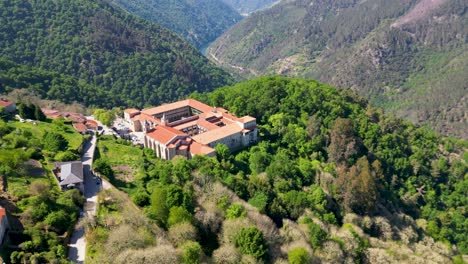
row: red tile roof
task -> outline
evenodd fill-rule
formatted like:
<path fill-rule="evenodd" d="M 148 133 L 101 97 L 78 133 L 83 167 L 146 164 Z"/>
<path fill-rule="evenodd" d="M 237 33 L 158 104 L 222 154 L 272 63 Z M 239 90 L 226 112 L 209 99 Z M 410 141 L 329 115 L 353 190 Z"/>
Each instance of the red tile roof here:
<path fill-rule="evenodd" d="M 218 129 L 209 131 L 205 133 L 196 135 L 192 137 L 193 139 L 194 140 L 202 144 L 208 145 L 209 144 L 216 141 L 241 132 L 243 130 L 242 129 L 239 125 L 235 124 L 232 124 L 225 126 Z"/>
<path fill-rule="evenodd" d="M 186 99 L 188 100 L 184 100 L 172 103 L 166 104 L 161 105 L 161 106 L 150 108 L 142 110 L 141 112 L 151 116 L 164 113 L 173 110 L 178 109 L 189 106 L 196 109 L 206 113 L 211 111 L 215 108 L 213 108 L 196 100 L 192 99 Z"/>
<path fill-rule="evenodd" d="M 98 125 L 99 124 L 95 121 L 93 120 L 86 120 L 86 123 L 85 124 L 87 128 L 92 129 L 97 129 Z"/>
<path fill-rule="evenodd" d="M 3 107 L 7 107 L 13 104 L 15 103 L 12 101 L 10 101 L 6 99 L 0 99 L 0 106 Z"/>
<path fill-rule="evenodd" d="M 215 150 L 212 148 L 208 146 L 201 144 L 197 142 L 193 141 L 190 145 L 190 152 L 193 156 L 196 155 L 206 155 L 215 153 Z"/>
<path fill-rule="evenodd" d="M 140 110 L 134 108 L 130 108 L 123 111 L 126 113 L 131 114 L 136 114 L 140 113 Z"/>
<path fill-rule="evenodd" d="M 147 133 L 147 136 L 161 143 L 166 145 L 170 143 L 171 143 L 172 140 L 178 136 L 187 136 L 187 134 L 173 128 L 165 126 L 157 126 L 154 130 L 149 133 Z"/>
<path fill-rule="evenodd" d="M 154 118 L 151 116 L 143 113 L 141 114 L 136 116 L 131 119 L 133 122 L 138 121 L 151 121 L 153 123 L 159 124 L 161 123 L 160 119 Z"/>
<path fill-rule="evenodd" d="M 86 125 L 81 123 L 73 123 L 73 127 L 79 132 L 84 132 L 88 129 Z"/>

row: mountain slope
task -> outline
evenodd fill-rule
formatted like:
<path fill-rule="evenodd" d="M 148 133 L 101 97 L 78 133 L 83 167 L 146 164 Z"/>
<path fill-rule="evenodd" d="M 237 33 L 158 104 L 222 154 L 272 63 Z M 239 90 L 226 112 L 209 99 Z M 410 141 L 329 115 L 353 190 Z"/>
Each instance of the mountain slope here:
<path fill-rule="evenodd" d="M 0 1 L 0 57 L 19 64 L 68 76 L 101 90 L 94 92 L 86 92 L 79 101 L 88 105 L 92 104 L 110 107 L 118 105 L 139 106 L 158 104 L 182 97 L 194 91 L 210 91 L 231 81 L 228 74 L 211 64 L 194 48 L 180 39 L 177 35 L 157 25 L 127 14 L 102 0 L 94 1 L 88 0 L 56 1 L 50 0 L 38 1 L 14 0 L 12 1 Z M 69 89 L 62 93 L 73 93 L 75 88 L 71 85 L 60 89 Z M 110 97 L 97 97 L 96 94 L 105 92 Z M 61 93 L 59 88 L 55 93 Z"/>
<path fill-rule="evenodd" d="M 467 108 L 467 46 L 468 25 L 466 1 L 399 0 L 395 1 L 373 0 L 366 1 L 348 0 L 333 1 L 311 0 L 283 1 L 270 9 L 254 14 L 235 26 L 221 37 L 209 48 L 208 55 L 216 62 L 235 72 L 239 72 L 245 76 L 268 74 L 279 74 L 293 76 L 311 77 L 343 88 L 350 87 L 370 99 L 374 103 L 409 119 L 414 122 L 427 123 L 446 134 L 468 137 L 468 118 L 465 113 Z"/>
<path fill-rule="evenodd" d="M 277 77 L 265 77 L 214 90 L 210 93 L 193 95 L 210 105 L 221 106 L 238 115 L 249 114 L 256 117 L 261 139 L 257 145 L 230 154 L 219 145 L 217 157 L 198 156 L 191 159 L 174 159 L 170 161 L 155 159 L 152 150 L 135 150 L 141 154 L 116 160 L 120 153 L 132 153 L 132 147 L 123 144 L 111 137 L 100 137 L 98 145 L 101 160 L 118 170 L 124 166 L 132 169 L 109 178 L 136 203 L 164 230 L 151 237 L 170 237 L 164 242 L 172 257 L 185 249 L 183 240 L 189 239 L 197 242 L 205 254 L 199 263 L 259 263 L 253 260 L 247 261 L 246 256 L 262 259 L 264 263 L 426 263 L 428 258 L 434 263 L 450 263 L 453 256 L 468 252 L 467 213 L 464 209 L 467 202 L 465 192 L 468 180 L 464 178 L 467 168 L 466 142 L 441 138 L 431 131 L 387 115 L 368 104 L 366 100 L 347 90 L 339 90 L 315 81 Z M 117 228 L 105 228 L 104 232 L 111 235 L 100 235 L 93 243 L 99 249 L 92 263 L 129 263 L 128 254 L 123 253 L 139 243 L 127 243 L 122 248 L 115 237 Z M 240 230 L 248 226 L 258 228 L 266 242 L 262 250 L 257 250 L 258 240 L 252 241 L 250 250 L 246 250 L 235 238 Z M 154 263 L 163 262 L 147 260 L 152 256 L 162 257 L 160 243 L 153 243 L 130 255 Z M 292 250 L 303 247 L 306 256 L 299 262 L 291 261 Z M 129 241 L 142 239 L 141 233 L 127 231 Z M 105 221 L 100 221 L 99 226 L 106 227 Z M 99 231 L 98 226 L 92 226 L 91 230 Z M 306 261 L 308 255 L 315 261 Z M 174 222 L 185 222 L 181 226 Z"/>
<path fill-rule="evenodd" d="M 240 13 L 246 15 L 256 11 L 259 10 L 263 9 L 272 5 L 276 2 L 278 2 L 278 0 L 221 0 L 223 1 L 232 7 Z"/>
<path fill-rule="evenodd" d="M 198 48 L 202 48 L 213 41 L 233 25 L 243 18 L 232 8 L 220 0 L 200 0 L 196 1 L 182 0 L 110 0 L 113 3 L 129 12 L 146 19 L 160 24 L 169 29 L 179 34 L 193 44 Z"/>

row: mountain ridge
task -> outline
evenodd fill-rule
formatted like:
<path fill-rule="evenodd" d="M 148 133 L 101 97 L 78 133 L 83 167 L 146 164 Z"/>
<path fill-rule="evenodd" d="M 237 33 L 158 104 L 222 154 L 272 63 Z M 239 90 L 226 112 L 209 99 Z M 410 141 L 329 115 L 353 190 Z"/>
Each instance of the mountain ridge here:
<path fill-rule="evenodd" d="M 462 1 L 437 2 L 436 8 L 422 9 L 431 12 L 414 21 L 396 27 L 391 25 L 420 7 L 426 1 L 400 0 L 391 2 L 378 0 L 362 1 L 345 0 L 332 2 L 316 0 L 283 2 L 267 10 L 253 14 L 233 27 L 208 48 L 208 58 L 220 65 L 225 65 L 225 69 L 243 76 L 271 75 L 275 74 L 311 78 L 335 85 L 341 88 L 352 88 L 378 105 L 416 122 L 429 124 L 442 133 L 467 138 L 468 118 L 462 110 L 466 107 L 467 78 L 464 73 L 467 69 L 463 62 L 466 58 L 467 40 L 467 4 Z M 452 60 L 460 62 L 452 66 L 457 67 L 448 73 L 445 62 Z M 436 75 L 440 84 L 445 86 L 428 85 L 424 79 L 433 79 Z M 446 93 L 452 93 L 461 100 L 443 99 Z"/>
<path fill-rule="evenodd" d="M 0 2 L 0 57 L 16 63 L 69 76 L 80 82 L 84 82 L 107 93 L 109 97 L 99 99 L 96 106 L 108 107 L 117 103 L 124 106 L 137 106 L 154 105 L 184 97 L 195 91 L 208 91 L 231 82 L 231 77 L 206 59 L 193 47 L 184 41 L 177 35 L 162 27 L 131 15 L 103 0 L 95 1 L 61 1 L 36 1 L 15 0 Z M 93 93 L 86 93 L 79 101 L 88 105 L 95 102 Z M 73 92 L 73 88 L 67 86 L 67 93 Z"/>
<path fill-rule="evenodd" d="M 220 0 L 201 0 L 197 1 L 181 0 L 177 1 L 157 0 L 110 0 L 111 3 L 135 15 L 143 18 L 149 21 L 157 23 L 169 29 L 178 34 L 191 43 L 199 49 L 208 45 L 229 28 L 242 19 L 241 15 L 227 4 Z"/>

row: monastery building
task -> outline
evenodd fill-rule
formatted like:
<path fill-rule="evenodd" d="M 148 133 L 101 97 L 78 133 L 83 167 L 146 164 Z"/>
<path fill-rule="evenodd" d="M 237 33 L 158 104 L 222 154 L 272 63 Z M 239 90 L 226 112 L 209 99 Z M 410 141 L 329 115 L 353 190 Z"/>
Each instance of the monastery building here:
<path fill-rule="evenodd" d="M 250 116 L 246 116 L 239 118 L 229 113 L 226 109 L 211 107 L 193 99 L 189 99 L 142 110 L 134 109 L 125 109 L 123 118 L 132 124 L 133 131 L 137 132 L 141 131 L 145 132 L 144 146 L 153 149 L 157 157 L 164 159 L 171 159 L 177 155 L 191 158 L 196 155 L 203 155 L 214 156 L 215 152 L 214 148 L 217 144 L 222 143 L 226 145 L 231 151 L 243 148 L 257 142 L 257 132 L 256 119 Z"/>

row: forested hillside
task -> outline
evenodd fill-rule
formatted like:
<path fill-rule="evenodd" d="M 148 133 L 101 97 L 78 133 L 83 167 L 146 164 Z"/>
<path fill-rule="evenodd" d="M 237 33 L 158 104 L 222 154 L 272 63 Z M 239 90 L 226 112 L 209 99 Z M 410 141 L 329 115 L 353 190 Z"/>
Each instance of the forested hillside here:
<path fill-rule="evenodd" d="M 41 94 L 51 99 L 59 98 L 68 101 L 75 99 L 85 104 L 109 107 L 154 105 L 180 98 L 194 91 L 209 91 L 230 82 L 230 76 L 210 63 L 195 49 L 173 33 L 155 24 L 126 13 L 102 0 L 40 1 L 12 0 L 14 1 L 0 1 L 0 55 L 2 62 L 0 89 L 17 88 L 26 88 L 36 90 Z"/>
<path fill-rule="evenodd" d="M 466 115 L 468 80 L 467 54 L 468 49 L 467 40 L 468 33 L 467 2 L 460 0 L 449 1 L 403 0 L 391 1 L 377 0 L 363 1 L 349 0 L 333 1 L 311 0 L 284 1 L 270 9 L 253 14 L 235 26 L 216 41 L 208 50 L 208 57 L 229 70 L 245 76 L 252 76 L 268 74 L 277 74 L 312 78 L 344 88 L 351 88 L 369 99 L 374 103 L 417 123 L 428 123 L 437 130 L 446 134 L 468 138 L 468 119 Z"/>
<path fill-rule="evenodd" d="M 199 0 L 197 1 L 183 0 L 110 0 L 111 2 L 136 15 L 159 24 L 177 33 L 186 39 L 198 48 L 202 48 L 208 45 L 233 25 L 240 21 L 242 17 L 232 8 L 220 0 Z"/>
<path fill-rule="evenodd" d="M 157 159 L 151 150 L 131 147 L 129 143 L 109 137 L 100 137 L 98 145 L 98 168 L 111 182 L 127 194 L 140 210 L 128 205 L 126 195 L 116 192 L 101 193 L 98 217 L 87 224 L 90 247 L 89 263 L 120 263 L 148 261 L 154 263 L 319 263 L 426 263 L 428 259 L 435 263 L 461 262 L 460 254 L 468 253 L 467 196 L 467 142 L 440 137 L 425 127 L 418 127 L 394 117 L 385 115 L 349 90 L 341 90 L 313 81 L 275 77 L 265 77 L 217 90 L 213 93 L 192 95 L 211 105 L 223 106 L 238 115 L 250 114 L 257 117 L 261 139 L 257 145 L 236 153 L 230 153 L 225 145 L 217 145 L 217 158 L 198 156 L 191 160 L 180 158 L 169 161 Z"/>
<path fill-rule="evenodd" d="M 263 9 L 272 5 L 277 2 L 280 2 L 277 0 L 221 0 L 223 1 L 232 7 L 236 10 L 241 14 L 246 15 L 256 11 L 259 10 Z"/>

